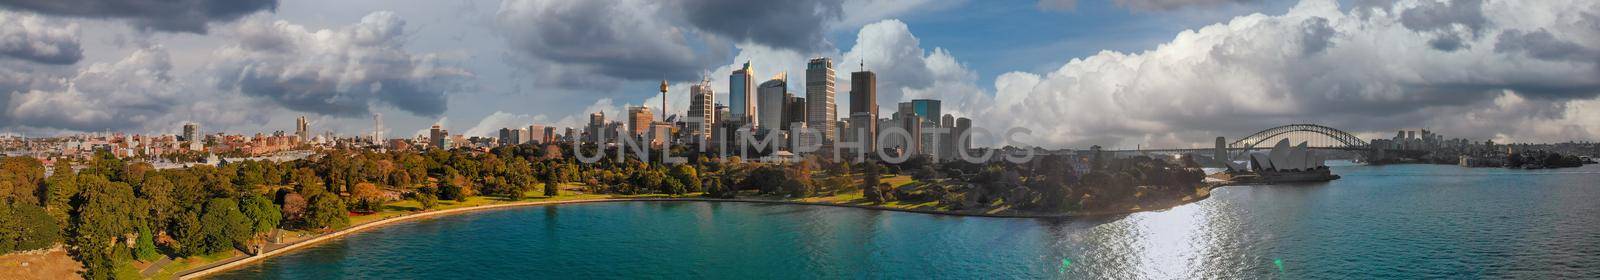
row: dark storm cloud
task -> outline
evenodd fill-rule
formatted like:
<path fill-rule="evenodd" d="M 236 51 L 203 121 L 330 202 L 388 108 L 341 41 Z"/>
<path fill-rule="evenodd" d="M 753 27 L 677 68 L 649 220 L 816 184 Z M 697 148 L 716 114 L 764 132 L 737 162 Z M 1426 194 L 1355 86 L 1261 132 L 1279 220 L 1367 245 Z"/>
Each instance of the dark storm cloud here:
<path fill-rule="evenodd" d="M 1321 52 L 1329 47 L 1332 43 L 1331 41 L 1337 32 L 1329 24 L 1329 20 L 1321 17 L 1314 17 L 1306 20 L 1302 23 L 1303 29 L 1302 39 L 1303 53 L 1307 55 L 1311 55 Z"/>
<path fill-rule="evenodd" d="M 682 80 L 694 78 L 707 64 L 706 58 L 690 47 L 690 40 L 697 39 L 686 30 L 675 26 L 663 15 L 663 2 L 645 1 L 508 1 L 501 6 L 496 22 L 498 31 L 508 40 L 513 52 L 533 59 L 518 62 L 532 68 L 563 73 L 542 75 L 558 78 L 544 81 L 548 84 L 561 84 L 565 78 L 594 75 L 627 80 L 669 79 Z"/>
<path fill-rule="evenodd" d="M 1482 8 L 1482 0 L 1459 0 L 1446 3 L 1432 1 L 1422 1 L 1419 6 L 1401 12 L 1400 21 L 1402 25 L 1411 30 L 1434 34 L 1434 38 L 1428 43 L 1431 47 L 1444 51 L 1454 51 L 1465 47 L 1466 36 L 1477 36 L 1483 28 L 1489 24 L 1488 19 L 1484 16 Z M 1464 31 L 1456 29 L 1459 25 Z"/>
<path fill-rule="evenodd" d="M 60 65 L 73 64 L 82 59 L 83 55 L 76 24 L 59 22 L 46 19 L 30 13 L 18 13 L 6 11 L 0 11 L 0 56 L 9 57 L 37 63 Z"/>
<path fill-rule="evenodd" d="M 831 44 L 824 36 L 827 23 L 835 21 L 841 17 L 843 0 L 767 1 L 727 0 L 680 0 L 682 9 L 688 21 L 699 29 L 739 41 L 748 41 L 773 47 L 797 50 L 803 52 L 830 48 Z"/>
<path fill-rule="evenodd" d="M 439 116 L 446 110 L 446 92 L 459 88 L 462 81 L 472 75 L 464 70 L 443 65 L 436 54 L 413 54 L 404 50 L 405 22 L 390 12 L 376 12 L 363 17 L 360 23 L 330 30 L 315 30 L 283 22 L 274 23 L 263 20 L 247 20 L 232 31 L 238 43 L 217 52 L 219 60 L 210 66 L 218 81 L 216 85 L 221 90 L 237 90 L 244 95 L 268 100 L 290 110 L 345 117 L 359 117 L 371 114 L 373 105 L 386 105 L 422 116 Z"/>
<path fill-rule="evenodd" d="M 1498 37 L 1498 41 L 1495 46 L 1495 51 L 1502 53 L 1525 54 L 1533 58 L 1549 61 L 1555 61 L 1589 63 L 1600 63 L 1600 50 L 1590 49 L 1576 43 L 1557 38 L 1551 33 L 1544 29 L 1531 32 L 1527 32 L 1520 30 L 1507 30 Z"/>
<path fill-rule="evenodd" d="M 129 20 L 139 28 L 162 31 L 201 33 L 206 33 L 208 23 L 232 21 L 256 12 L 276 10 L 278 0 L 0 0 L 0 6 L 52 15 L 92 18 L 119 19 Z"/>

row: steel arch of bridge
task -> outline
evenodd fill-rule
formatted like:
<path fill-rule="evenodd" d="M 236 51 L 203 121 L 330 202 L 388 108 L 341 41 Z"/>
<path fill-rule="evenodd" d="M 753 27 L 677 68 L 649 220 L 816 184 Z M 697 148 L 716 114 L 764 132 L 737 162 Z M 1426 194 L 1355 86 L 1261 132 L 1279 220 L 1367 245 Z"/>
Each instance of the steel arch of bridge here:
<path fill-rule="evenodd" d="M 1227 145 L 1230 148 L 1240 148 L 1246 150 L 1254 148 L 1262 142 L 1273 138 L 1282 135 L 1295 132 L 1309 132 L 1323 135 L 1335 140 L 1342 145 L 1334 148 L 1364 148 L 1368 146 L 1367 142 L 1354 135 L 1335 128 L 1314 124 L 1291 124 L 1267 129 L 1237 140 Z"/>

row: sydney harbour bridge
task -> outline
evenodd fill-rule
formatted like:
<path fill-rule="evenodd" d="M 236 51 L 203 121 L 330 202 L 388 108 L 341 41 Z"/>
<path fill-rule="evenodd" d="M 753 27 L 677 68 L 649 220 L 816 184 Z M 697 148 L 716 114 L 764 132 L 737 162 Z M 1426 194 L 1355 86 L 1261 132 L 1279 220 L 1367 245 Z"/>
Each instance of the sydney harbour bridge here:
<path fill-rule="evenodd" d="M 1174 149 L 1152 148 L 1143 148 L 1135 150 L 1114 150 L 1109 152 L 1123 153 L 1180 154 L 1192 153 L 1209 156 L 1217 152 L 1225 152 L 1233 160 L 1243 159 L 1244 155 L 1253 150 L 1272 149 L 1272 141 L 1288 138 L 1312 143 L 1307 147 L 1311 149 L 1347 151 L 1368 159 L 1382 157 L 1386 154 L 1412 156 L 1425 152 L 1421 151 L 1385 150 L 1386 147 L 1377 147 L 1351 133 L 1335 128 L 1317 124 L 1290 124 L 1270 128 L 1227 142 L 1225 137 L 1217 137 L 1216 147 L 1208 148 L 1178 148 Z"/>

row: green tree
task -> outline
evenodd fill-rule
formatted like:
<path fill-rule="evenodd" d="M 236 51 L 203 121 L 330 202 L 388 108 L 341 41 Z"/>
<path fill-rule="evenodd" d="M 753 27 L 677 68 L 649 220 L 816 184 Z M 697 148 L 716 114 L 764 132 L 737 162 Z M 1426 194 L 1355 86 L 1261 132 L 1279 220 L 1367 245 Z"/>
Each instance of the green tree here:
<path fill-rule="evenodd" d="M 681 164 L 672 168 L 669 175 L 682 185 L 682 189 L 673 194 L 679 194 L 697 192 L 702 191 L 702 183 L 698 171 L 692 166 L 685 164 Z"/>
<path fill-rule="evenodd" d="M 72 251 L 75 258 L 85 265 L 83 275 L 86 279 L 109 279 L 113 273 L 115 256 L 127 256 L 124 246 L 118 246 L 128 233 L 132 233 L 138 223 L 136 215 L 141 215 L 131 187 L 124 183 L 110 181 L 100 175 L 92 173 L 82 178 L 84 189 L 78 196 L 70 228 Z"/>
<path fill-rule="evenodd" d="M 559 186 L 561 183 L 561 179 L 557 175 L 559 174 L 551 173 L 545 176 L 544 187 L 544 195 L 547 197 L 555 197 L 559 195 Z"/>
<path fill-rule="evenodd" d="M 0 200 L 0 254 L 16 251 L 36 250 L 50 247 L 61 240 L 59 224 L 43 208 L 27 203 L 8 203 Z"/>
<path fill-rule="evenodd" d="M 167 231 L 175 238 L 178 244 L 173 249 L 181 256 L 193 256 L 203 254 L 204 230 L 199 219 L 199 211 L 198 207 L 192 209 L 175 212 L 171 219 L 171 223 Z"/>
<path fill-rule="evenodd" d="M 149 224 L 153 227 L 158 227 L 169 219 L 176 206 L 172 197 L 175 187 L 173 183 L 164 176 L 157 174 L 145 176 L 144 182 L 137 188 L 136 193 L 138 198 L 144 200 L 149 207 Z"/>
<path fill-rule="evenodd" d="M 138 236 L 136 242 L 136 246 L 134 250 L 134 258 L 143 261 L 153 261 L 160 257 L 160 255 L 156 248 L 153 235 L 148 227 L 140 226 L 138 229 Z"/>
<path fill-rule="evenodd" d="M 68 222 L 72 206 L 71 203 L 72 199 L 77 196 L 80 190 L 77 181 L 77 176 L 71 168 L 70 160 L 64 159 L 60 159 L 55 162 L 52 174 L 46 182 L 45 200 L 44 204 L 47 212 L 60 224 L 64 224 Z"/>
<path fill-rule="evenodd" d="M 309 206 L 307 210 L 306 227 L 313 229 L 322 229 L 339 228 L 347 226 L 349 222 L 345 204 L 340 198 L 330 193 L 320 193 L 311 196 L 309 200 Z"/>
<path fill-rule="evenodd" d="M 202 254 L 210 254 L 224 251 L 247 242 L 251 235 L 251 221 L 242 213 L 236 200 L 225 198 L 215 198 L 206 202 L 199 220 L 203 237 L 200 244 Z"/>
<path fill-rule="evenodd" d="M 432 209 L 437 206 L 438 200 L 436 195 L 437 191 L 431 186 L 427 186 L 420 188 L 412 195 L 414 200 L 418 201 L 420 207 L 424 210 Z"/>
<path fill-rule="evenodd" d="M 253 237 L 252 240 L 262 240 L 268 234 L 279 227 L 283 216 L 278 206 L 272 203 L 272 201 L 262 196 L 250 195 L 241 199 L 241 211 L 247 219 L 251 221 L 250 231 Z"/>

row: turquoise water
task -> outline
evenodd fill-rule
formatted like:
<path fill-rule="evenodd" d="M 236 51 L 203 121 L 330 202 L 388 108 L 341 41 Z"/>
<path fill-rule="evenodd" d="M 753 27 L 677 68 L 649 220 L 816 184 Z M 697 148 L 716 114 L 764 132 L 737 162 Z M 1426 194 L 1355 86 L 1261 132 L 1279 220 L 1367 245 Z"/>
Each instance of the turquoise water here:
<path fill-rule="evenodd" d="M 704 202 L 626 202 L 530 207 L 436 218 L 385 227 L 298 251 L 217 276 L 221 279 L 324 279 L 357 278 L 412 279 L 577 279 L 606 278 L 731 279 L 1002 279 L 1025 278 L 1195 279 L 1564 278 L 1600 278 L 1600 167 L 1535 171 L 1458 168 L 1450 165 L 1335 166 L 1344 179 L 1320 185 L 1228 187 L 1214 191 L 1211 199 L 1160 212 L 1067 221 L 954 217 L 830 207 Z"/>

